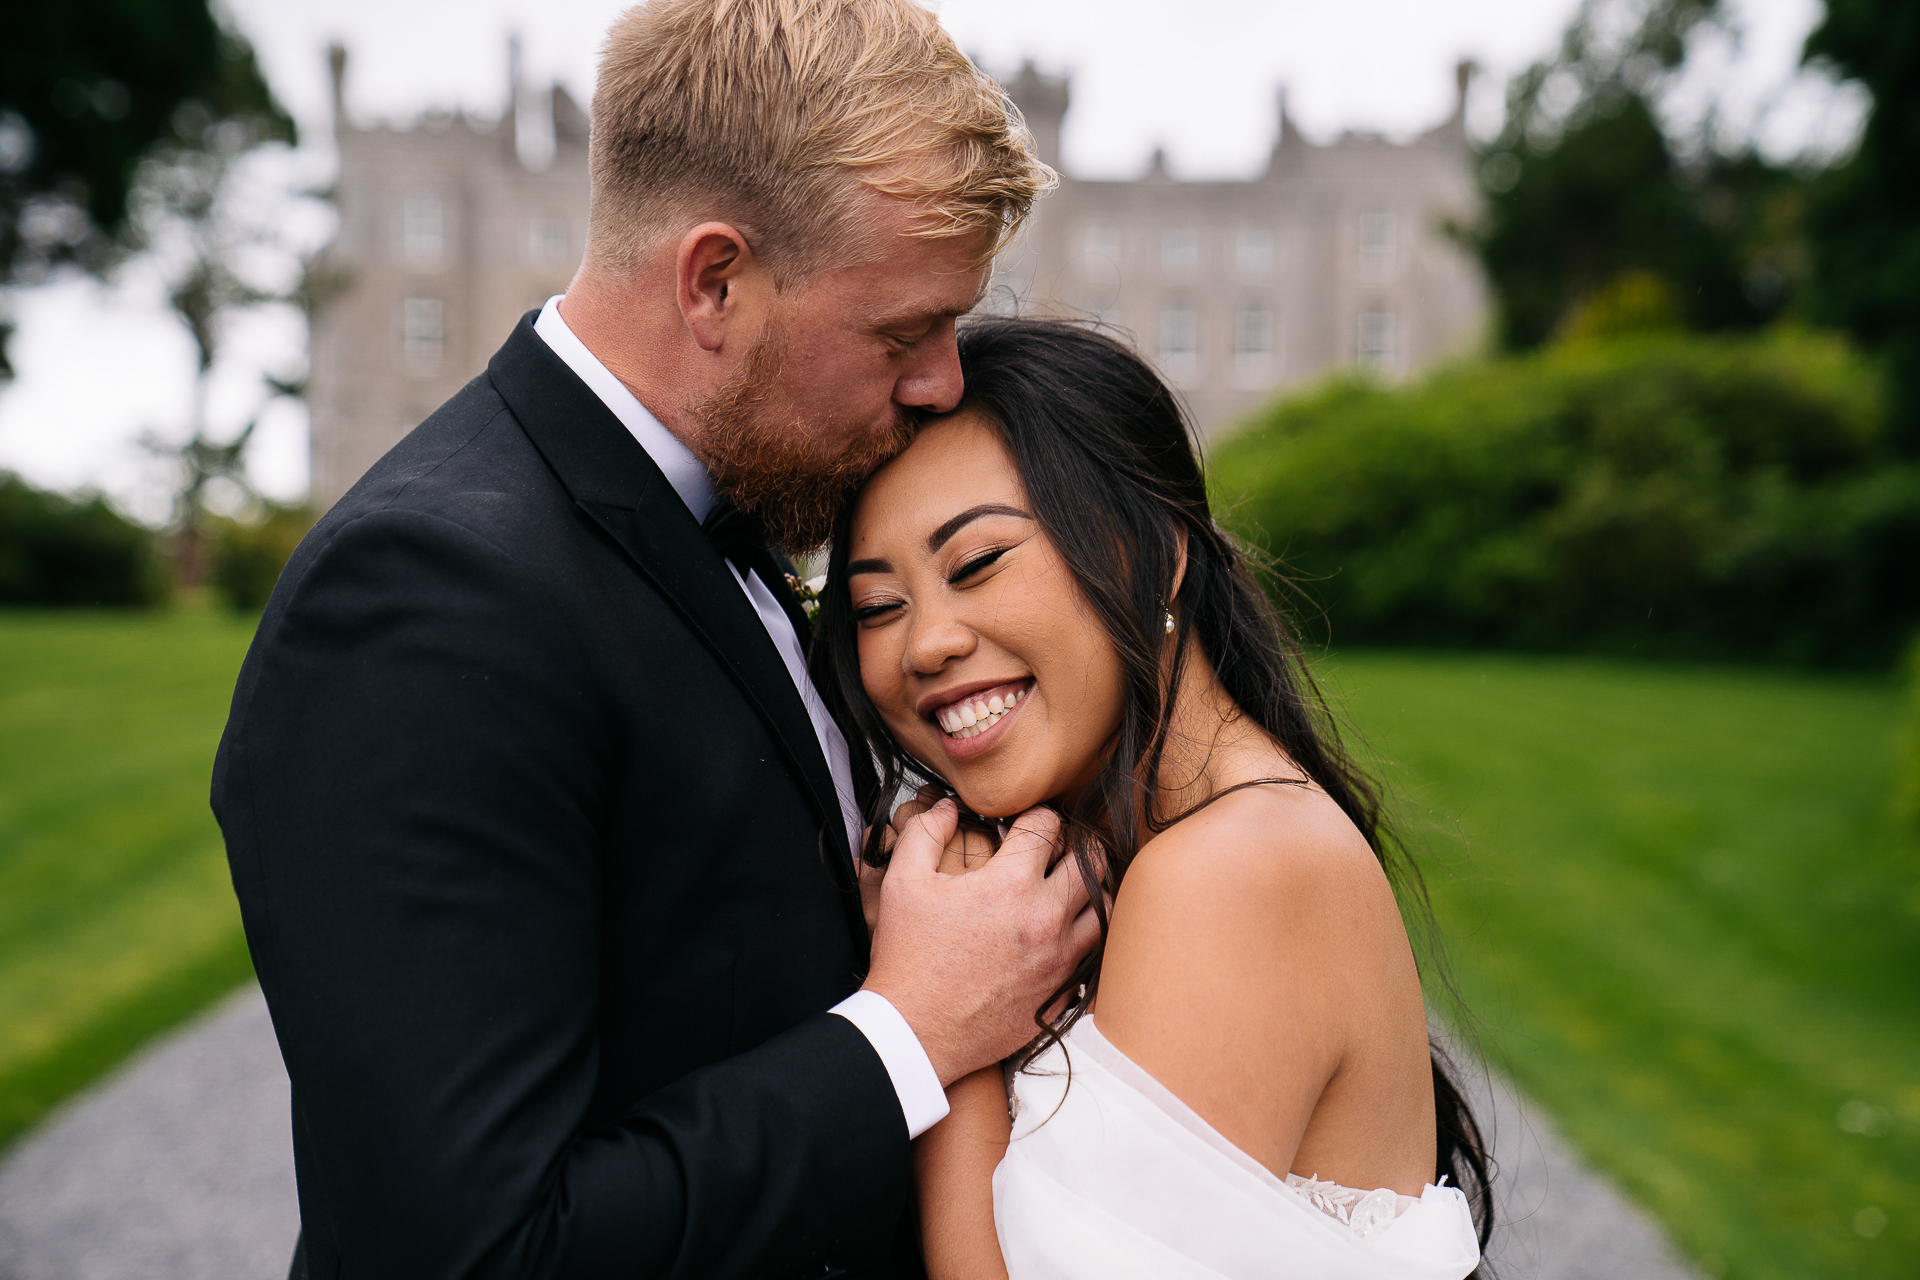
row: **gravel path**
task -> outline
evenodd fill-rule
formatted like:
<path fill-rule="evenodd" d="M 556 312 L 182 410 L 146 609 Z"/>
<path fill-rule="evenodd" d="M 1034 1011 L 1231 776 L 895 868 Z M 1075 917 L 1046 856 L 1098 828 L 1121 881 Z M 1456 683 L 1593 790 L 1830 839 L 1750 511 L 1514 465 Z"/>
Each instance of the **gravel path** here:
<path fill-rule="evenodd" d="M 251 984 L 199 1019 L 143 1051 L 113 1076 L 70 1102 L 12 1150 L 0 1170 L 0 1280 L 278 1280 L 285 1275 L 299 1228 L 290 1136 L 288 1084 L 263 999 Z"/>
<path fill-rule="evenodd" d="M 298 1226 L 287 1117 L 288 1088 L 263 1001 L 251 985 L 185 1028 L 145 1051 L 108 1080 L 72 1101 L 14 1149 L 0 1167 L 0 1280 L 277 1280 L 285 1274 Z M 1645 1214 L 1580 1165 L 1544 1120 L 1500 1086 L 1481 1090 L 1476 1113 L 1490 1118 L 1500 1170 L 1502 1222 L 1489 1254 L 1500 1280 L 1691 1280 L 1692 1276 Z"/>

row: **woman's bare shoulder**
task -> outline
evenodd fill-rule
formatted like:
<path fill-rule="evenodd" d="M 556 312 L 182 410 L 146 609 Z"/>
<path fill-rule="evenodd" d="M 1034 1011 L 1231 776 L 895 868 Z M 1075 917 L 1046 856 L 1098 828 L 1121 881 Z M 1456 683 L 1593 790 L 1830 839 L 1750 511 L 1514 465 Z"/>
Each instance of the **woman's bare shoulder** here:
<path fill-rule="evenodd" d="M 1391 885 L 1374 851 L 1339 806 L 1317 788 L 1264 786 L 1230 794 L 1178 823 L 1144 847 L 1124 877 L 1114 906 L 1103 962 L 1100 1006 L 1130 1016 L 1137 1011 L 1167 1029 L 1230 1012 L 1238 1023 L 1265 1020 L 1277 1036 L 1285 1026 L 1321 1028 L 1331 1052 L 1356 1017 L 1366 1017 L 1367 992 L 1399 987 L 1412 962 L 1407 936 Z"/>
<path fill-rule="evenodd" d="M 1223 923 L 1251 915 L 1271 920 L 1332 911 L 1344 917 L 1351 908 L 1392 904 L 1392 893 L 1377 855 L 1350 818 L 1325 792 L 1309 784 L 1268 784 L 1244 788 L 1224 796 L 1173 825 L 1143 847 L 1124 878 L 1120 895 L 1146 910 L 1203 909 Z"/>
<path fill-rule="evenodd" d="M 1398 999 L 1411 958 L 1392 891 L 1370 845 L 1337 805 L 1317 788 L 1262 786 L 1230 794 L 1176 824 L 1144 847 L 1124 877 L 1114 906 L 1096 1003 L 1099 1026 L 1112 1042 L 1239 1146 L 1276 1171 L 1286 1171 L 1324 1090 Z"/>

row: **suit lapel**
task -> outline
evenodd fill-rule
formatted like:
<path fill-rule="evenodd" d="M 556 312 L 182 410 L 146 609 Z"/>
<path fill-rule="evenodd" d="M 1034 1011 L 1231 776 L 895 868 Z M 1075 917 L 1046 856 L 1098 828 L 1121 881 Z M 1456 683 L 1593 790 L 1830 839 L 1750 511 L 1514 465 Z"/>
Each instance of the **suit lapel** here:
<path fill-rule="evenodd" d="M 620 546 L 730 674 L 783 751 L 817 810 L 827 843 L 823 852 L 837 884 L 850 895 L 859 938 L 865 937 L 844 820 L 818 737 L 786 666 L 750 602 L 666 478 L 622 423 L 536 334 L 528 316 L 490 362 L 488 375 L 533 443 L 584 512 Z"/>

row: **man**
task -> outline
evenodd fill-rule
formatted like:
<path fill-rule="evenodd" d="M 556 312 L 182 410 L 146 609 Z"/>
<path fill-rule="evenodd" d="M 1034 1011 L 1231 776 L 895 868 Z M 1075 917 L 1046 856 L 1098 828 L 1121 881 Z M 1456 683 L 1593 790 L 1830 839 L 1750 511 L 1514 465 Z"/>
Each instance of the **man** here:
<path fill-rule="evenodd" d="M 910 1275 L 920 1270 L 905 1212 L 910 1138 L 945 1114 L 944 1085 L 1011 1052 L 1097 932 L 1073 875 L 1047 876 L 1048 824 L 1024 817 L 988 877 L 940 878 L 931 856 L 895 859 L 869 945 L 851 852 L 859 833 L 844 744 L 807 679 L 790 596 L 754 521 L 790 548 L 821 541 L 833 507 L 902 440 L 914 414 L 951 409 L 962 394 L 952 324 L 980 295 L 990 255 L 1050 178 L 1000 96 L 912 0 L 654 0 L 614 25 L 594 103 L 592 224 L 584 264 L 565 297 L 523 320 L 485 372 L 384 458 L 314 529 L 282 576 L 240 678 L 213 785 L 250 943 L 290 1074 L 303 1232 L 294 1274 L 321 1277 L 658 1277 Z"/>

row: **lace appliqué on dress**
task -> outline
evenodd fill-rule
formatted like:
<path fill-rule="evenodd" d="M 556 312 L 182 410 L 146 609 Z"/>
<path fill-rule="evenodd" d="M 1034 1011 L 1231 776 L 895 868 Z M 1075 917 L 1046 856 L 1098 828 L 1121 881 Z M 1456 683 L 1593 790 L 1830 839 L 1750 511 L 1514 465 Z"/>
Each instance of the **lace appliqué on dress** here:
<path fill-rule="evenodd" d="M 1399 1195 L 1388 1187 L 1365 1191 L 1314 1178 L 1306 1178 L 1290 1172 L 1286 1177 L 1286 1185 L 1305 1199 L 1313 1206 L 1350 1229 L 1358 1238 L 1365 1240 L 1383 1230 L 1397 1218 L 1402 1210 L 1401 1200 L 1412 1200 Z"/>

